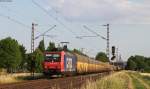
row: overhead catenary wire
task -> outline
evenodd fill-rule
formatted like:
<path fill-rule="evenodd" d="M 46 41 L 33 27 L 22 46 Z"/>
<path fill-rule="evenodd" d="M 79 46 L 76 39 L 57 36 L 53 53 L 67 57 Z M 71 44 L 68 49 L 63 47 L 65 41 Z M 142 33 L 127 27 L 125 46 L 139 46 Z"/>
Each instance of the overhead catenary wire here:
<path fill-rule="evenodd" d="M 41 36 L 47 36 L 45 34 L 50 31 L 54 29 L 56 26 L 55 24 L 54 26 L 53 26 L 43 33 L 38 36 L 33 39 L 35 39 L 39 38 Z"/>
<path fill-rule="evenodd" d="M 96 36 L 77 36 L 74 38 L 81 39 L 83 38 L 81 37 L 97 37 L 101 35 L 97 34 Z M 56 9 L 49 5 L 49 6 L 57 15 L 59 13 Z M 105 38 L 101 36 L 104 40 Z M 46 3 L 48 3 L 47 0 Z M 57 18 L 57 20 L 58 20 L 58 19 Z M 68 22 L 68 21 L 67 20 L 67 22 Z M 70 23 L 70 22 L 69 21 L 69 23 Z M 73 33 L 73 32 L 72 31 L 72 33 Z M 96 32 L 95 31 L 95 33 L 96 33 Z"/>
<path fill-rule="evenodd" d="M 31 30 L 31 26 L 30 25 L 26 25 L 26 24 L 16 19 L 15 19 L 11 16 L 6 15 L 2 14 L 0 14 L 0 16 L 9 20 L 19 25 L 29 29 Z M 53 16 L 54 21 L 55 20 L 65 28 L 69 31 L 75 36 L 77 35 L 67 26 L 61 21 L 52 15 L 45 10 L 48 15 L 50 16 L 50 14 L 52 18 Z M 12 12 L 15 13 L 15 15 L 23 15 L 21 14 L 16 14 L 19 12 L 16 12 L 16 11 L 9 8 L 4 8 L 7 9 L 7 10 Z M 84 41 L 83 39 L 82 41 Z M 44 9 L 44 8 L 43 7 L 43 9 Z"/>
<path fill-rule="evenodd" d="M 102 39 L 107 40 L 107 39 L 94 31 L 90 29 L 85 25 L 83 25 L 83 27 L 97 36 L 101 37 Z"/>
<path fill-rule="evenodd" d="M 57 27 L 56 26 L 55 24 L 54 26 L 50 28 L 42 34 L 45 34 L 50 31 L 54 29 L 53 28 Z"/>
<path fill-rule="evenodd" d="M 33 0 L 31 1 L 42 10 L 49 16 L 60 24 L 66 29 L 70 32 L 75 36 L 77 35 L 69 28 L 62 22 L 56 18 L 52 15 L 47 12 L 48 11 L 36 2 Z"/>
<path fill-rule="evenodd" d="M 11 12 L 16 15 L 21 17 L 24 16 L 26 15 L 22 13 L 18 12 L 20 11 L 13 10 L 11 7 L 11 9 L 7 6 L 0 6 L 2 8 L 10 12 Z M 19 14 L 18 15 L 18 13 L 19 13 Z"/>
<path fill-rule="evenodd" d="M 20 25 L 29 29 L 31 29 L 31 27 L 15 19 L 10 17 L 11 16 L 7 16 L 0 13 L 0 16 L 9 20 Z"/>
<path fill-rule="evenodd" d="M 26 28 L 31 29 L 31 26 L 27 25 L 19 21 L 19 20 L 17 20 L 9 16 L 6 16 L 6 15 L 0 14 L 3 17 L 14 22 L 13 22 L 23 26 L 23 27 L 26 27 Z M 24 15 L 23 13 L 19 13 L 18 11 L 14 10 L 12 8 L 11 9 L 9 7 L 6 6 L 0 6 L 2 8 L 6 9 L 8 11 L 13 13 L 17 17 L 19 16 L 22 17 Z M 40 32 L 36 30 L 36 32 Z M 19 14 L 18 13 L 19 13 Z"/>
<path fill-rule="evenodd" d="M 51 6 L 49 6 L 57 15 L 59 13 L 56 9 Z M 73 33 L 76 37 L 74 38 L 81 39 L 81 37 L 81 36 L 77 36 L 74 32 L 70 30 L 72 34 Z M 98 37 L 96 36 L 88 36 L 91 37 Z M 43 8 L 46 12 L 47 14 L 47 12 L 48 11 Z M 57 20 L 58 20 L 58 19 L 51 15 L 53 17 Z M 68 27 L 65 28 L 70 29 Z M 83 36 L 82 37 L 86 37 L 87 36 Z M 48 3 L 48 2 L 47 1 L 47 3 Z M 48 12 L 48 14 L 49 14 L 49 13 Z M 68 21 L 67 20 L 67 22 L 68 22 Z M 70 22 L 69 21 L 69 23 L 70 23 Z M 64 24 L 64 26 L 65 26 L 65 25 Z M 85 41 L 84 40 L 84 42 L 85 42 Z"/>
<path fill-rule="evenodd" d="M 76 37 L 78 37 L 75 33 L 62 22 L 58 19 L 52 15 L 50 14 L 49 13 L 46 9 L 39 4 L 33 0 L 32 1 L 33 3 L 43 11 L 54 20 L 56 21 L 61 25 L 67 30 L 72 33 L 75 37 L 75 38 L 79 39 Z M 91 45 L 93 44 L 89 45 L 92 47 Z M 52 9 L 54 10 L 53 7 Z M 82 41 L 83 41 L 83 40 L 82 39 Z M 84 42 L 85 42 L 85 41 L 84 40 Z M 86 43 L 87 43 L 87 42 L 86 41 Z M 93 45 L 93 47 L 94 47 L 94 46 Z"/>
<path fill-rule="evenodd" d="M 28 29 L 29 30 L 31 30 L 31 26 L 25 24 L 21 22 L 20 21 L 10 17 L 11 16 L 7 16 L 0 13 L 0 16 L 13 22 L 19 25 Z M 39 31 L 37 30 L 35 31 L 39 33 Z"/>
<path fill-rule="evenodd" d="M 31 30 L 31 26 L 25 24 L 20 21 L 10 17 L 11 16 L 7 16 L 5 15 L 0 13 L 0 16 L 13 22 L 19 25 L 28 29 L 29 30 Z M 38 32 L 40 31 L 35 30 Z"/>
<path fill-rule="evenodd" d="M 63 15 L 61 15 L 61 13 L 53 7 L 50 5 L 49 6 L 51 9 L 53 11 L 57 14 L 55 15 L 59 15 L 58 16 L 63 18 L 64 20 L 65 19 L 65 22 L 66 21 L 70 23 L 72 23 L 68 20 L 66 20 L 65 18 Z M 43 0 L 47 3 L 49 2 L 47 0 Z"/>
<path fill-rule="evenodd" d="M 49 16 L 60 24 L 66 29 L 72 33 L 76 38 L 78 36 L 69 28 L 62 22 L 52 15 L 48 13 L 48 11 L 36 2 L 33 0 L 31 1 L 42 10 Z M 57 11 L 55 9 L 51 7 L 55 12 Z"/>

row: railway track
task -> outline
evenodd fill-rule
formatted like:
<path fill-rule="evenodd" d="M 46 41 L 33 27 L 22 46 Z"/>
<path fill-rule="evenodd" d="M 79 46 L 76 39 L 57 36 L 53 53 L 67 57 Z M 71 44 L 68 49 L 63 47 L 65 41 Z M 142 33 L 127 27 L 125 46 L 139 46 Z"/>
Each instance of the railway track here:
<path fill-rule="evenodd" d="M 44 79 L 32 80 L 24 82 L 10 84 L 6 84 L 0 85 L 0 89 L 71 89 L 78 88 L 78 89 L 85 84 L 87 80 L 94 81 L 103 77 L 110 74 L 111 73 L 106 72 L 102 73 L 94 74 L 84 75 L 69 77 L 62 78 L 50 79 Z"/>

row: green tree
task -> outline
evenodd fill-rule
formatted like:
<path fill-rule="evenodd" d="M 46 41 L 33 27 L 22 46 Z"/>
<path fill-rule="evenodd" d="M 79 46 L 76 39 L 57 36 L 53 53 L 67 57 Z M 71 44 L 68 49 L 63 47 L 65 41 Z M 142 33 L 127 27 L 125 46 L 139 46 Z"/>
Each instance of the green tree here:
<path fill-rule="evenodd" d="M 138 55 L 134 56 L 133 60 L 137 65 L 137 70 L 144 70 L 144 67 L 146 67 L 146 64 L 144 62 L 145 59 L 144 56 L 143 56 Z"/>
<path fill-rule="evenodd" d="M 132 58 L 131 56 L 128 60 L 127 64 L 126 69 L 131 70 L 135 70 L 137 66 L 136 64 L 132 59 Z"/>
<path fill-rule="evenodd" d="M 150 62 L 150 59 L 146 57 L 138 55 L 133 56 L 129 57 L 129 60 L 128 58 L 126 69 L 132 70 L 136 70 L 146 72 L 150 72 L 150 64 L 149 66 Z"/>
<path fill-rule="evenodd" d="M 22 45 L 20 45 L 19 48 L 21 53 L 21 57 L 22 57 L 20 65 L 20 69 L 23 71 L 27 69 L 27 61 L 26 50 L 24 46 Z"/>
<path fill-rule="evenodd" d="M 150 66 L 146 66 L 144 69 L 144 72 L 146 72 L 150 73 Z"/>
<path fill-rule="evenodd" d="M 45 50 L 44 40 L 41 40 L 38 47 L 41 51 L 42 52 L 46 51 Z"/>
<path fill-rule="evenodd" d="M 150 68 L 150 58 L 145 57 L 147 58 L 145 58 L 145 62 Z"/>
<path fill-rule="evenodd" d="M 55 45 L 55 43 L 51 42 L 50 42 L 48 47 L 47 50 L 47 51 L 51 51 L 56 48 Z"/>
<path fill-rule="evenodd" d="M 42 63 L 44 59 L 44 56 L 40 49 L 36 49 L 34 53 L 33 54 L 35 58 L 34 61 L 35 59 L 35 71 L 39 73 L 42 72 Z"/>
<path fill-rule="evenodd" d="M 96 60 L 104 62 L 109 62 L 109 59 L 108 59 L 106 54 L 103 52 L 99 52 L 96 56 Z"/>
<path fill-rule="evenodd" d="M 31 65 L 32 55 L 33 54 L 30 53 L 26 54 L 26 60 L 27 64 L 26 69 L 29 71 L 31 71 Z"/>
<path fill-rule="evenodd" d="M 20 51 L 18 42 L 16 40 L 9 37 L 1 40 L 0 41 L 0 67 L 2 68 L 6 68 L 8 72 L 11 72 L 19 66 L 22 58 L 21 57 L 21 52 Z"/>

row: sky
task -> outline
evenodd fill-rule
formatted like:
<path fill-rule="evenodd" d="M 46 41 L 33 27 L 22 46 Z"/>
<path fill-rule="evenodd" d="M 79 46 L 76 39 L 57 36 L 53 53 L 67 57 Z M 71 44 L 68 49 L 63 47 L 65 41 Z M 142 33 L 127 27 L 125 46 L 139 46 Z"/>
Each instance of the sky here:
<path fill-rule="evenodd" d="M 62 41 L 69 41 L 68 47 L 72 49 L 77 48 L 79 49 L 84 48 L 84 53 L 86 53 L 90 56 L 94 57 L 97 53 L 97 52 L 101 51 L 105 52 L 106 48 L 106 41 L 99 37 L 95 37 L 79 39 L 75 38 L 78 36 L 96 36 L 84 28 L 83 25 L 85 25 L 92 30 L 105 37 L 106 37 L 106 28 L 101 25 L 110 24 L 110 48 L 115 45 L 119 50 L 119 54 L 121 54 L 123 60 L 125 60 L 132 55 L 141 55 L 149 57 L 150 43 L 149 39 L 150 37 L 149 32 L 150 34 L 150 10 L 149 12 L 150 6 L 150 0 L 1 0 L 0 3 L 0 39 L 3 39 L 9 36 L 17 40 L 21 44 L 25 46 L 28 52 L 30 52 L 31 36 L 31 26 L 32 22 L 33 22 L 39 25 L 35 27 L 35 37 L 39 35 L 55 25 L 57 26 L 46 34 L 55 36 L 51 38 L 49 37 L 45 37 L 45 41 L 46 47 L 50 41 L 55 42 L 57 46 Z M 42 36 L 41 38 L 35 40 L 35 46 L 37 47 L 40 40 L 42 40 Z"/>

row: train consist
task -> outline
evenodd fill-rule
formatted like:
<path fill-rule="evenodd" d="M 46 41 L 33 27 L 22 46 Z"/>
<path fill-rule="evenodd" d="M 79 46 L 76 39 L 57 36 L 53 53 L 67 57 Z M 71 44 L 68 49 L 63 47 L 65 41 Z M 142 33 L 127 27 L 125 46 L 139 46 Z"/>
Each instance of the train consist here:
<path fill-rule="evenodd" d="M 43 63 L 43 70 L 45 71 L 43 71 L 45 75 L 58 75 L 56 74 L 66 75 L 83 74 L 90 73 L 105 72 L 109 72 L 113 70 L 114 66 L 108 64 L 110 63 L 105 63 L 91 59 L 89 57 L 77 54 L 77 53 L 62 51 L 59 52 L 45 52 L 45 59 Z"/>

